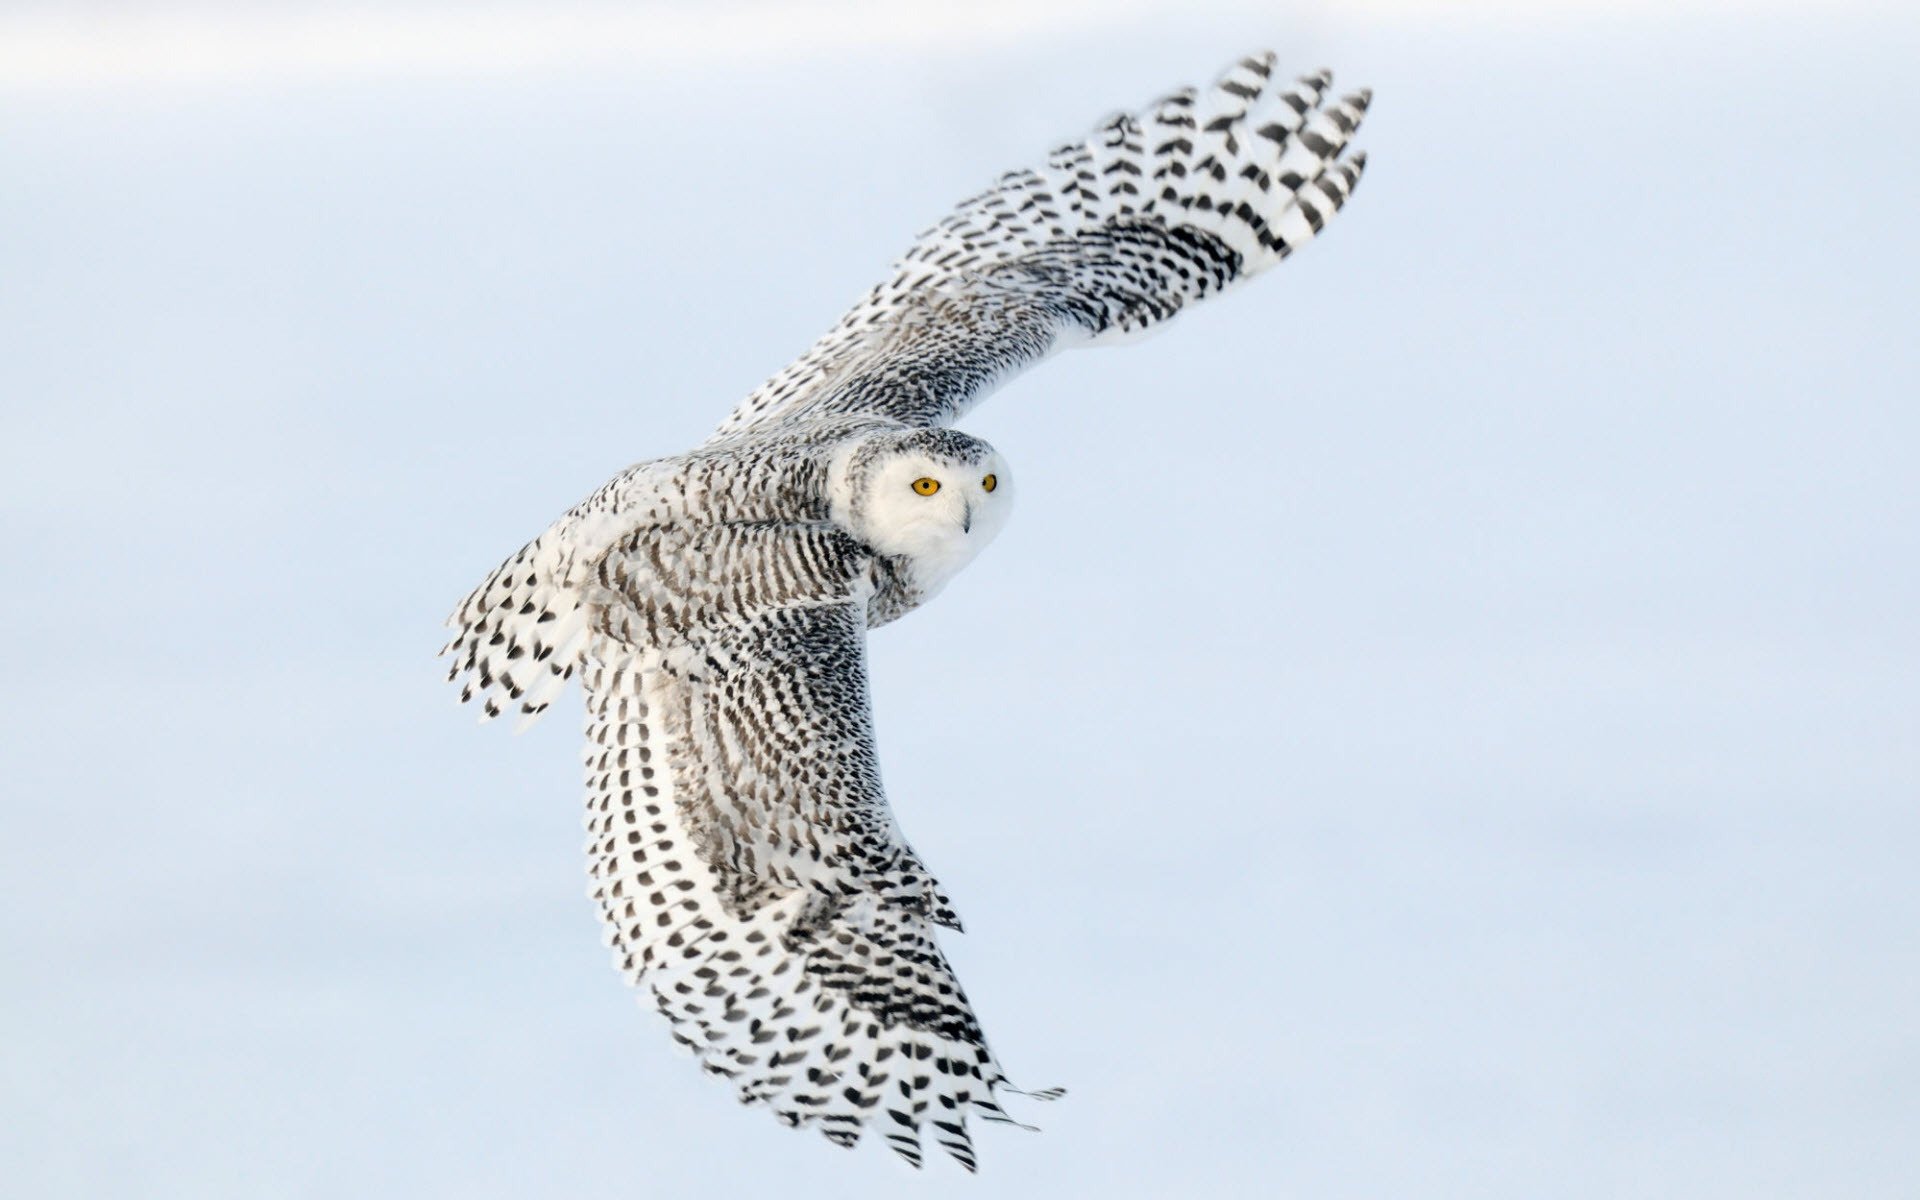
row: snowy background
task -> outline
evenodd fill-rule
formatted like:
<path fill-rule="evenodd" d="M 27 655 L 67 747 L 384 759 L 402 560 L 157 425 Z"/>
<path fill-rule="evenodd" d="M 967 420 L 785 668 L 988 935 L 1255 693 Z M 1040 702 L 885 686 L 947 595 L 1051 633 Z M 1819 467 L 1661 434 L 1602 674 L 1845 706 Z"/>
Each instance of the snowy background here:
<path fill-rule="evenodd" d="M 1920 253 L 1913 212 L 1920 20 L 1862 6 L 1462 3 L 507 6 L 9 3 L 0 9 L 0 612 L 9 635 L 0 865 L 0 1180 L 19 1197 L 1057 1196 L 1910 1197 L 1920 1193 Z M 572 715 L 516 739 L 455 709 L 433 657 L 444 612 L 507 552 L 628 460 L 684 449 L 816 334 L 949 204 L 1094 121 L 1265 46 L 1379 93 L 1362 139 L 1373 164 L 1353 206 L 1285 268 L 1139 346 L 1054 360 L 968 420 L 1015 464 L 1021 507 L 1001 541 L 937 602 L 873 641 L 882 754 L 901 819 L 968 919 L 949 950 L 1014 1077 L 1073 1094 L 1020 1110 L 1045 1132 L 984 1131 L 980 1180 L 786 1132 L 698 1074 L 610 971 L 585 894 Z"/>

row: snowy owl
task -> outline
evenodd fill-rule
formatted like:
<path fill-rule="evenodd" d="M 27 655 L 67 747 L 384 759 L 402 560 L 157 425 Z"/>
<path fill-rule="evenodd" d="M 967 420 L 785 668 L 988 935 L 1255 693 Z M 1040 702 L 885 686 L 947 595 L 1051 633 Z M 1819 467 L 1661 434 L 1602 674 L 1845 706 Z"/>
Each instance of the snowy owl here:
<path fill-rule="evenodd" d="M 1322 229 L 1354 191 L 1365 156 L 1344 153 L 1370 102 L 1367 90 L 1330 100 L 1327 71 L 1285 82 L 1263 54 L 1240 61 L 1206 90 L 1183 89 L 1003 177 L 922 235 L 881 282 L 805 354 L 748 397 L 704 444 L 685 454 L 639 463 L 616 476 L 501 565 L 452 614 L 451 679 L 491 717 L 512 709 L 528 723 L 578 674 L 585 688 L 590 889 L 619 969 L 671 1021 L 675 1038 L 748 1101 L 848 1146 L 870 1125 L 915 1166 L 926 1136 L 973 1170 L 969 1120 L 1011 1122 L 999 1099 L 1012 1091 L 938 945 L 934 927 L 960 928 L 953 905 L 897 826 L 882 789 L 870 713 L 865 636 L 930 599 L 993 538 L 1008 516 L 1013 475 L 994 447 L 948 427 L 1004 379 L 1064 346 L 1115 342 L 1275 264 Z"/>

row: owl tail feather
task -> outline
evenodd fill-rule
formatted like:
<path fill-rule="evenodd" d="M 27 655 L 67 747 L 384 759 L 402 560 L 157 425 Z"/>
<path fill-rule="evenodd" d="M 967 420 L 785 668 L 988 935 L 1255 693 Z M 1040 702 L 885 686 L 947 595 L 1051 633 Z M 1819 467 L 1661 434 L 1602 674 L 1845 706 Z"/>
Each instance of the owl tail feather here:
<path fill-rule="evenodd" d="M 510 557 L 458 605 L 446 623 L 456 632 L 439 654 L 452 660 L 446 679 L 460 685 L 459 701 L 479 701 L 483 723 L 512 710 L 520 715 L 515 732 L 529 727 L 556 699 L 575 670 L 588 633 L 587 614 L 578 590 L 555 585 L 542 546 L 555 535 L 551 530 Z"/>

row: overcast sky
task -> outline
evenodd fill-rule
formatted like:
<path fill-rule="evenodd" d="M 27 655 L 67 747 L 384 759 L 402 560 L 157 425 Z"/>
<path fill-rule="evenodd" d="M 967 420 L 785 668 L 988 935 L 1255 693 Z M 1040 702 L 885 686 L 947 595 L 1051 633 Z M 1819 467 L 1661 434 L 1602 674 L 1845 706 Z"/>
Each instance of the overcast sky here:
<path fill-rule="evenodd" d="M 1357 5 L 417 6 L 16 4 L 0 15 L 0 612 L 12 633 L 0 821 L 0 1174 L 10 1195 L 227 1197 L 652 1195 L 927 1196 L 1910 1197 L 1920 1190 L 1920 626 L 1920 370 L 1916 22 L 1864 5 L 1461 5 L 1375 1 Z M 686 448 L 819 331 L 949 204 L 1085 126 L 1262 47 L 1376 90 L 1367 181 L 1327 234 L 1280 270 L 1133 347 L 1065 356 L 1014 383 L 966 422 L 1013 463 L 1021 505 L 1000 541 L 932 605 L 873 639 L 881 755 L 900 820 L 968 923 L 948 949 L 1009 1072 L 1070 1097 L 1019 1111 L 1045 1132 L 983 1131 L 981 1179 L 789 1133 L 699 1075 L 608 969 L 584 886 L 574 699 L 519 739 L 455 709 L 432 660 L 445 611 L 503 556 L 627 461 Z"/>

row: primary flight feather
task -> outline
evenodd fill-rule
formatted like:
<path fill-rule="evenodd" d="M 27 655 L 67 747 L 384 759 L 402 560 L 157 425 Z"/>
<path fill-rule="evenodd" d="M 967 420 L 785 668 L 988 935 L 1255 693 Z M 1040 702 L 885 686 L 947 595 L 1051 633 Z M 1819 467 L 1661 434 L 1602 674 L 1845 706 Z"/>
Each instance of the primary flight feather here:
<path fill-rule="evenodd" d="M 1205 91 L 1182 90 L 1054 151 L 1042 165 L 1011 172 L 922 235 L 869 294 L 807 352 L 747 398 L 700 448 L 625 469 L 506 561 L 454 610 L 450 676 L 489 718 L 509 710 L 532 722 L 576 674 L 585 684 L 590 887 L 618 966 L 673 1024 L 673 1034 L 742 1097 L 849 1146 L 869 1127 L 917 1166 L 928 1138 L 972 1170 L 971 1120 L 1010 1121 L 998 1100 L 1010 1087 L 940 949 L 934 927 L 960 928 L 951 902 L 899 830 L 881 788 L 864 660 L 866 633 L 927 601 L 997 533 L 1011 503 L 1010 471 L 992 446 L 948 427 L 1003 380 L 1067 344 L 1096 345 L 1165 322 L 1184 307 L 1269 268 L 1319 231 L 1350 197 L 1366 161 L 1345 151 L 1370 102 L 1367 90 L 1330 100 L 1327 71 L 1283 81 L 1270 54 L 1242 59 Z"/>

